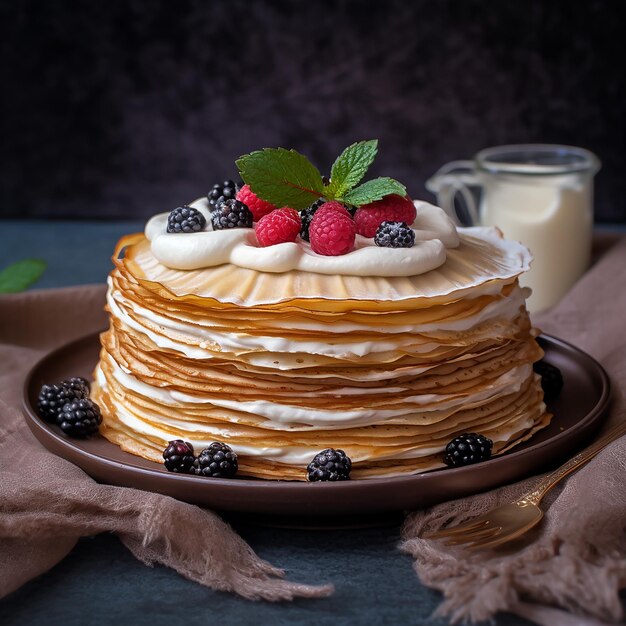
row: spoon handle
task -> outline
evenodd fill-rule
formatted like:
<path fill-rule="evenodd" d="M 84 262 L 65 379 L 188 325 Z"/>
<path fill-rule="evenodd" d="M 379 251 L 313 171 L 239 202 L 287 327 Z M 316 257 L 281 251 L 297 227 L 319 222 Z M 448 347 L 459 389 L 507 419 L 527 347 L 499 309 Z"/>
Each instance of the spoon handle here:
<path fill-rule="evenodd" d="M 532 491 L 520 497 L 517 502 L 524 503 L 530 503 L 538 505 L 546 494 L 557 484 L 568 475 L 586 463 L 594 457 L 605 447 L 613 441 L 626 434 L 626 422 L 621 422 L 608 431 L 589 446 L 577 454 L 557 469 L 545 477 L 534 487 Z"/>

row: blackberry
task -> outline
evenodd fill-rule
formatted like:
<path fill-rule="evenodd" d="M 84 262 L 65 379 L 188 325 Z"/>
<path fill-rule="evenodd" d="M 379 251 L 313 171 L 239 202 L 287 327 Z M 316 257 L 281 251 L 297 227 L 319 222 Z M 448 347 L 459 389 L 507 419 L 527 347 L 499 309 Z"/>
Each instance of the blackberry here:
<path fill-rule="evenodd" d="M 483 435 L 474 433 L 464 433 L 451 440 L 447 445 L 445 450 L 444 463 L 451 467 L 459 467 L 487 460 L 491 457 L 493 442 Z"/>
<path fill-rule="evenodd" d="M 184 205 L 171 211 L 168 217 L 167 232 L 172 233 L 190 233 L 202 231 L 206 224 L 206 220 L 203 214 L 196 209 L 186 205 Z"/>
<path fill-rule="evenodd" d="M 235 199 L 237 193 L 241 186 L 236 184 L 231 180 L 227 180 L 222 183 L 216 183 L 208 193 L 207 196 L 210 212 L 216 208 L 220 200 L 224 200 Z"/>
<path fill-rule="evenodd" d="M 564 382 L 561 371 L 555 366 L 544 360 L 541 360 L 534 363 L 533 368 L 535 372 L 541 376 L 541 384 L 544 394 L 544 398 L 546 402 L 552 401 L 558 397 L 563 387 Z"/>
<path fill-rule="evenodd" d="M 65 404 L 57 419 L 57 423 L 63 432 L 73 437 L 85 437 L 97 432 L 102 419 L 99 406 L 87 398 L 83 398 Z"/>
<path fill-rule="evenodd" d="M 405 222 L 383 221 L 378 228 L 374 237 L 374 241 L 376 245 L 381 247 L 404 248 L 408 248 L 413 247 L 415 240 L 415 233 Z"/>
<path fill-rule="evenodd" d="M 341 481 L 348 480 L 352 465 L 350 458 L 345 454 L 344 450 L 328 448 L 317 454 L 310 463 L 307 468 L 307 477 L 309 482 L 326 481 Z"/>
<path fill-rule="evenodd" d="M 201 451 L 194 464 L 193 472 L 197 475 L 206 477 L 223 478 L 229 478 L 234 476 L 238 469 L 237 455 L 229 446 L 221 442 L 212 442 L 208 447 Z"/>
<path fill-rule="evenodd" d="M 195 460 L 194 447 L 188 442 L 178 439 L 169 442 L 163 453 L 164 463 L 165 468 L 170 472 L 183 473 L 190 473 L 193 467 Z"/>
<path fill-rule="evenodd" d="M 39 415 L 48 422 L 55 423 L 65 404 L 88 397 L 89 391 L 88 385 L 85 379 L 72 378 L 57 384 L 48 385 L 44 384 L 41 388 L 38 398 L 38 402 L 37 407 Z"/>
<path fill-rule="evenodd" d="M 211 214 L 211 219 L 214 230 L 218 230 L 225 229 L 242 227 L 251 228 L 253 224 L 253 215 L 247 206 L 236 199 L 220 200 Z"/>
<path fill-rule="evenodd" d="M 81 377 L 71 377 L 71 378 L 63 380 L 61 384 L 68 386 L 77 391 L 81 391 L 84 395 L 81 397 L 88 397 L 90 390 L 90 384 L 85 378 Z"/>
<path fill-rule="evenodd" d="M 322 199 L 318 199 L 318 200 L 300 212 L 301 224 L 300 237 L 307 242 L 310 241 L 309 236 L 309 226 L 312 219 L 315 213 L 320 206 L 326 201 Z"/>

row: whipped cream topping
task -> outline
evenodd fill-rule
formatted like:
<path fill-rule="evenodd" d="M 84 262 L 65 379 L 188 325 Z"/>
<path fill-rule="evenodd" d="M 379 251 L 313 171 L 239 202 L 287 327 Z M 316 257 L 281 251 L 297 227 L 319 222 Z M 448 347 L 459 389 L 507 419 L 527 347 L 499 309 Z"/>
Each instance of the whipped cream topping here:
<path fill-rule="evenodd" d="M 454 224 L 441 208 L 422 201 L 415 201 L 417 216 L 412 226 L 415 233 L 415 245 L 410 248 L 383 248 L 376 246 L 373 239 L 356 235 L 354 250 L 342 256 L 326 256 L 315 253 L 307 242 L 300 240 L 264 247 L 259 246 L 253 229 L 241 228 L 212 231 L 208 201 L 202 197 L 189 205 L 200 211 L 207 220 L 207 230 L 196 233 L 179 234 L 166 232 L 168 213 L 161 213 L 150 219 L 145 228 L 145 236 L 150 240 L 152 253 L 160 263 L 172 269 L 191 270 L 212 267 L 229 263 L 243 268 L 265 272 L 280 273 L 297 270 L 323 274 L 366 276 L 413 276 L 425 273 L 442 265 L 446 259 L 446 249 L 459 246 L 459 236 Z"/>

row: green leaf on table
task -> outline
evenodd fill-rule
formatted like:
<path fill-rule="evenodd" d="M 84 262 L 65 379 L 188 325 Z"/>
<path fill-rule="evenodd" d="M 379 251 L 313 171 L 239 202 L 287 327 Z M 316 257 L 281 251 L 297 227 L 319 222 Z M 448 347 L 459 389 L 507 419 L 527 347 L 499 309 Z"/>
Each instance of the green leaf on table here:
<path fill-rule="evenodd" d="M 333 198 L 341 198 L 361 181 L 376 156 L 378 148 L 378 140 L 369 140 L 355 143 L 346 148 L 342 153 L 335 161 L 331 170 L 330 183 L 325 189 L 325 194 Z"/>
<path fill-rule="evenodd" d="M 236 163 L 243 181 L 248 184 L 254 193 L 262 199 L 279 207 L 289 206 L 297 211 L 307 207 L 324 194 L 324 187 L 322 177 L 318 169 L 304 156 L 294 150 L 287 150 L 283 148 L 266 148 L 240 157 Z"/>
<path fill-rule="evenodd" d="M 0 271 L 0 293 L 14 293 L 22 291 L 26 289 L 38 280 L 46 269 L 47 265 L 44 261 L 36 259 L 26 259 L 17 262 Z"/>
<path fill-rule="evenodd" d="M 366 182 L 348 192 L 341 200 L 352 206 L 361 206 L 379 200 L 388 195 L 395 194 L 402 196 L 406 196 L 406 190 L 405 186 L 393 179 L 386 177 L 381 177 Z"/>

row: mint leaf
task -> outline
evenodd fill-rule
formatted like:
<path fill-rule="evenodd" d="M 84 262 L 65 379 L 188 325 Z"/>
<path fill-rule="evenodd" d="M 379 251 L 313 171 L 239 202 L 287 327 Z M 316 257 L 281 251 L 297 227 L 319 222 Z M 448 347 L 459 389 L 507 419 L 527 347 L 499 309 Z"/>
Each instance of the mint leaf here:
<path fill-rule="evenodd" d="M 381 199 L 387 195 L 396 194 L 402 196 L 406 196 L 406 188 L 402 184 L 395 180 L 387 177 L 381 177 L 366 182 L 348 192 L 342 199 L 345 203 L 358 207 Z"/>
<path fill-rule="evenodd" d="M 287 150 L 283 148 L 267 148 L 241 157 L 236 161 L 241 177 L 260 198 L 279 207 L 287 206 L 297 210 L 304 209 L 324 194 L 324 188 L 321 174 L 315 166 L 304 156 L 293 150 Z"/>
<path fill-rule="evenodd" d="M 333 198 L 342 197 L 350 190 L 361 181 L 367 170 L 373 161 L 377 153 L 378 140 L 370 140 L 355 143 L 346 148 L 333 164 L 331 172 L 331 183 L 325 188 L 325 193 Z"/>
<path fill-rule="evenodd" d="M 44 271 L 47 265 L 44 261 L 36 259 L 26 259 L 13 264 L 0 271 L 0 293 L 14 293 L 22 291 L 38 280 Z"/>

